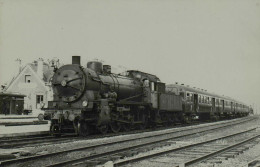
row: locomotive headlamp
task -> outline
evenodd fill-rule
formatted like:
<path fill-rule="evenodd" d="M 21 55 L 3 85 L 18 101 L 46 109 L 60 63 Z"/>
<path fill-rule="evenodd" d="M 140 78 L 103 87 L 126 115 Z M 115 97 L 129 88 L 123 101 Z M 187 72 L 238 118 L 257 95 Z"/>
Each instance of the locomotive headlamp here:
<path fill-rule="evenodd" d="M 61 84 L 64 88 L 67 84 L 66 80 L 63 80 L 61 83 Z"/>
<path fill-rule="evenodd" d="M 88 105 L 88 101 L 86 100 L 85 99 L 82 103 L 82 106 L 85 107 Z"/>
<path fill-rule="evenodd" d="M 68 118 L 70 121 L 74 121 L 75 117 L 75 115 L 74 114 L 70 114 L 68 117 Z"/>

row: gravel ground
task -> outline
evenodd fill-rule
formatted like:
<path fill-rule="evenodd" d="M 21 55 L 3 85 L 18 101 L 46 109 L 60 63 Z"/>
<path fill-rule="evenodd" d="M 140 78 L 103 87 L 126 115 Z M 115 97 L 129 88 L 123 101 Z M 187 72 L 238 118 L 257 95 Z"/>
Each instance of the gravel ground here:
<path fill-rule="evenodd" d="M 139 134 L 134 134 L 117 136 L 94 139 L 83 140 L 77 141 L 73 141 L 69 143 L 65 143 L 49 145 L 32 147 L 24 148 L 22 154 L 27 154 L 31 155 L 40 154 L 44 154 L 54 152 L 71 149 L 77 148 L 90 145 L 101 143 L 110 142 L 118 140 L 134 138 L 138 137 L 143 136 L 158 134 L 175 131 L 177 131 L 181 129 L 189 129 L 193 127 L 202 127 L 206 125 L 201 124 L 203 125 L 198 125 L 187 127 L 162 130 L 159 131 L 147 132 Z M 222 130 L 218 132 L 216 130 L 214 134 L 210 134 L 203 136 L 198 134 L 198 136 L 194 137 L 194 136 L 189 138 L 189 137 L 182 139 L 182 141 L 177 141 L 176 145 L 173 143 L 169 146 L 155 149 L 152 151 L 160 151 L 160 149 L 165 149 L 174 148 L 178 147 L 210 138 L 215 138 L 216 136 L 224 133 L 229 134 L 231 130 L 233 133 L 235 130 L 244 129 L 247 127 L 249 128 L 250 127 L 250 123 L 248 123 L 244 125 L 239 125 L 235 127 L 230 130 Z M 106 151 L 114 150 L 116 148 L 113 146 L 107 146 L 101 148 L 85 152 L 80 151 L 71 153 L 64 156 L 60 156 L 53 158 L 49 158 L 47 159 L 43 162 L 38 162 L 34 164 L 27 164 L 29 163 L 22 164 L 19 166 L 40 166 L 48 164 L 52 164 L 53 162 L 57 162 L 63 160 L 67 160 L 76 157 L 78 158 L 82 156 L 89 155 Z M 129 145 L 133 145 L 133 142 L 129 142 L 128 144 L 124 144 L 124 145 L 119 147 L 125 147 Z M 227 121 L 224 121 L 216 123 L 210 123 L 213 124 L 222 124 Z M 155 164 L 157 159 L 152 162 L 148 161 L 148 163 Z M 134 145 L 135 144 L 138 144 L 142 142 L 140 141 L 135 141 Z M 169 165 L 169 163 L 164 163 L 165 166 Z M 137 163 L 137 166 L 143 165 Z M 169 159 L 169 157 L 165 157 L 163 158 Z M 18 164 L 17 164 L 13 166 L 18 166 L 20 165 Z M 18 152 L 17 156 L 21 155 Z M 146 140 L 149 141 L 149 139 Z M 141 141 L 144 142 L 144 140 Z"/>
<path fill-rule="evenodd" d="M 23 133 L 34 132 L 45 131 L 49 131 L 49 126 L 51 125 L 47 124 L 41 124 L 39 125 L 32 125 L 16 126 L 10 126 L 4 127 L 6 126 L 0 126 L 0 136 L 8 134 L 19 133 Z"/>
<path fill-rule="evenodd" d="M 212 139 L 220 136 L 227 135 L 239 131 L 243 131 L 251 128 L 256 126 L 260 127 L 260 119 L 257 119 L 259 120 L 249 122 L 249 123 L 244 124 L 235 126 L 231 128 L 222 130 L 215 131 L 214 133 L 211 133 L 203 135 L 198 134 L 195 138 L 194 135 L 192 138 L 188 137 L 182 138 L 182 141 L 175 142 L 177 143 L 170 146 L 168 146 L 161 148 L 155 149 L 151 151 L 145 153 L 141 153 L 135 156 L 142 156 L 146 154 L 151 154 L 155 152 L 159 152 L 163 150 L 167 150 L 171 148 L 175 148 L 189 144 Z M 199 164 L 196 164 L 196 166 L 204 166 L 202 167 L 209 166 L 224 166 L 233 167 L 240 165 L 248 160 L 250 160 L 260 154 L 260 144 L 258 144 L 258 145 L 250 149 L 244 153 L 240 155 L 234 159 L 232 158 L 225 161 L 224 160 L 222 164 L 207 164 L 203 163 Z M 130 166 L 143 167 L 147 166 L 151 167 L 160 166 L 166 167 L 171 166 L 178 160 L 170 154 L 166 155 L 147 160 L 142 161 L 132 164 L 131 164 L 125 166 Z M 233 138 L 233 140 L 231 139 L 226 140 L 218 141 L 218 143 L 231 143 L 239 139 Z"/>

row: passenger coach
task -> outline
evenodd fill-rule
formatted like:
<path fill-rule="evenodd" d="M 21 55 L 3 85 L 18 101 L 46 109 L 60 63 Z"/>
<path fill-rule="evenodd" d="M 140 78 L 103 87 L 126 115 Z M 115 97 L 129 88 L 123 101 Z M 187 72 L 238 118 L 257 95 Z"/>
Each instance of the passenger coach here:
<path fill-rule="evenodd" d="M 192 119 L 195 116 L 199 116 L 200 119 L 208 119 L 212 118 L 216 120 L 220 118 L 225 118 L 229 117 L 229 118 L 246 116 L 249 114 L 250 108 L 251 107 L 249 107 L 243 103 L 235 100 L 231 98 L 224 96 L 220 96 L 213 93 L 210 93 L 205 90 L 194 88 L 189 87 L 182 84 L 181 85 L 177 84 L 172 84 L 167 86 L 167 89 L 176 93 L 181 95 L 183 99 L 183 110 L 185 114 L 186 114 L 188 119 Z"/>

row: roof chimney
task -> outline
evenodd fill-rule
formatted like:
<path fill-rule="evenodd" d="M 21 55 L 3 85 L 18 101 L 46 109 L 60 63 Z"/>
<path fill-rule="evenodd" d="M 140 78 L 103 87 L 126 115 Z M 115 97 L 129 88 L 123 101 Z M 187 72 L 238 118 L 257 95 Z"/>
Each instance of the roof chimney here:
<path fill-rule="evenodd" d="M 17 70 L 15 71 L 17 75 L 20 74 L 22 68 L 21 67 L 21 59 L 17 59 L 15 60 L 18 64 L 15 69 Z"/>
<path fill-rule="evenodd" d="M 40 57 L 37 61 L 37 73 L 41 80 L 42 79 L 43 81 L 43 59 L 41 58 Z"/>

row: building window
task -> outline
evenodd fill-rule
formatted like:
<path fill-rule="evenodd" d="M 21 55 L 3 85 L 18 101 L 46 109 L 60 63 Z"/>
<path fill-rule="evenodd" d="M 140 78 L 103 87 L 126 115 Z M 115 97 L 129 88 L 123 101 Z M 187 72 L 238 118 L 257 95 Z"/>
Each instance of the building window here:
<path fill-rule="evenodd" d="M 31 75 L 25 75 L 25 83 L 30 83 L 31 81 Z"/>
<path fill-rule="evenodd" d="M 42 101 L 43 103 L 43 95 L 37 95 L 36 100 L 37 100 L 37 104 L 41 103 Z"/>

